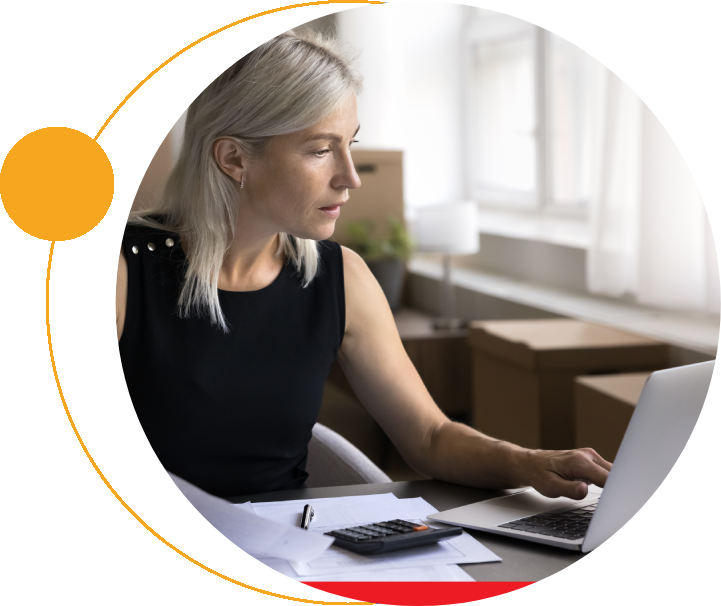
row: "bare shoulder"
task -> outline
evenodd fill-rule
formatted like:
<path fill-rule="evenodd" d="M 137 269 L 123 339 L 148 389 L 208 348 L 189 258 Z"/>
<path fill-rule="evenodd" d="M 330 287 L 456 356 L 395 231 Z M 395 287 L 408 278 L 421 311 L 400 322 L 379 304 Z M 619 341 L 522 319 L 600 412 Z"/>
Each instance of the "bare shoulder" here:
<path fill-rule="evenodd" d="M 367 266 L 359 254 L 345 246 L 341 246 L 343 260 L 344 274 L 353 274 L 354 278 L 358 272 L 369 271 Z"/>
<path fill-rule="evenodd" d="M 363 259 L 355 252 L 342 246 L 345 289 L 346 309 L 346 336 L 352 335 L 357 332 L 355 327 L 363 327 L 363 332 L 368 332 L 375 328 L 396 326 L 386 298 L 380 286 Z"/>
<path fill-rule="evenodd" d="M 128 276 L 128 269 L 127 262 L 121 248 L 119 259 L 116 283 L 116 321 L 118 341 L 121 338 L 123 330 L 126 312 L 127 300 Z"/>
<path fill-rule="evenodd" d="M 372 291 L 378 290 L 382 295 L 378 283 L 365 262 L 358 253 L 344 246 L 341 246 L 343 259 L 343 264 L 344 280 L 347 294 L 369 289 Z"/>

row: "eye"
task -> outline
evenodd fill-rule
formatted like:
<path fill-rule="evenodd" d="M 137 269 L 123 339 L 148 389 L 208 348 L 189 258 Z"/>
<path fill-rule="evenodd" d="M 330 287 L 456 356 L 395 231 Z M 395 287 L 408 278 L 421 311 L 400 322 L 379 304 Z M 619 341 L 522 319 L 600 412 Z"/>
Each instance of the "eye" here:
<path fill-rule="evenodd" d="M 324 150 L 320 150 L 313 152 L 317 157 L 323 157 L 332 150 L 328 149 L 322 149 Z"/>

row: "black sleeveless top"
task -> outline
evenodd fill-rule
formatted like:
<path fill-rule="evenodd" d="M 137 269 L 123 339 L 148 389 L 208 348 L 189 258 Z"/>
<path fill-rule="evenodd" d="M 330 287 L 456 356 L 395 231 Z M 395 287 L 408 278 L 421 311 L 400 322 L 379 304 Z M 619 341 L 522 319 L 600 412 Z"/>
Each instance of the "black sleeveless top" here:
<path fill-rule="evenodd" d="M 341 246 L 331 242 L 320 242 L 320 269 L 315 279 L 304 289 L 295 268 L 287 262 L 274 282 L 261 290 L 249 292 L 219 291 L 220 303 L 231 330 L 228 334 L 212 325 L 207 318 L 179 318 L 176 307 L 187 261 L 177 235 L 147 227 L 127 226 L 122 244 L 128 267 L 128 289 L 126 319 L 119 349 L 129 393 L 146 436 L 165 469 L 217 496 L 230 496 L 301 487 L 308 475 L 305 471 L 307 448 L 320 407 L 324 384 L 341 344 L 346 322 Z"/>

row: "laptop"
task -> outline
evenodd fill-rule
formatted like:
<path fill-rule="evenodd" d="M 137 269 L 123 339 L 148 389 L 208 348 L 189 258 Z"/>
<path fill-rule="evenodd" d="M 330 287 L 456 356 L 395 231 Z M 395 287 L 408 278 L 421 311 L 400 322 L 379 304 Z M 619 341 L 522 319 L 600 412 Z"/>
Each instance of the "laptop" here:
<path fill-rule="evenodd" d="M 460 526 L 578 551 L 589 552 L 604 542 L 635 515 L 661 484 L 683 450 L 699 416 L 708 391 L 714 366 L 712 361 L 654 372 L 647 380 L 618 452 L 604 489 L 591 485 L 586 499 L 579 501 L 563 498 L 546 498 L 533 489 L 525 489 L 513 494 L 476 503 L 427 516 L 429 520 Z"/>

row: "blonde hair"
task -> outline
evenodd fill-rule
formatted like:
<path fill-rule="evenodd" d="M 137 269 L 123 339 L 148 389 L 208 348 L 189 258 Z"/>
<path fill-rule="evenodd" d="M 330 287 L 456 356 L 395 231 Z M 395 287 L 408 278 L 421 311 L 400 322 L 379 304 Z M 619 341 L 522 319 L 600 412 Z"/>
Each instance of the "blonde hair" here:
<path fill-rule="evenodd" d="M 238 197 L 234 182 L 217 165 L 213 152 L 214 142 L 223 137 L 234 140 L 243 152 L 254 157 L 261 156 L 271 137 L 296 132 L 314 125 L 326 117 L 351 94 L 360 92 L 362 79 L 348 54 L 333 36 L 309 31 L 289 31 L 265 43 L 227 69 L 200 94 L 189 108 L 179 158 L 168 179 L 158 206 L 150 210 L 131 213 L 130 222 L 176 232 L 188 247 L 189 258 L 178 304 L 179 317 L 207 314 L 212 324 L 229 331 L 218 297 L 217 284 L 222 263 L 233 239 Z M 277 254 L 284 254 L 301 276 L 304 288 L 315 278 L 319 267 L 317 242 L 281 233 Z M 163 214 L 162 223 L 152 216 Z"/>

